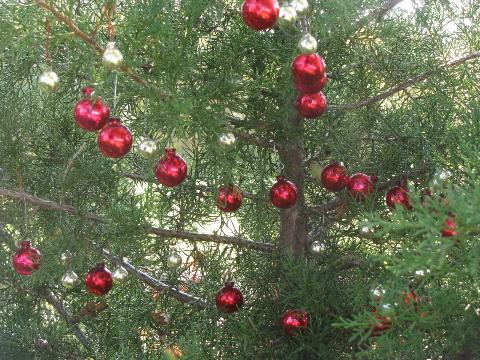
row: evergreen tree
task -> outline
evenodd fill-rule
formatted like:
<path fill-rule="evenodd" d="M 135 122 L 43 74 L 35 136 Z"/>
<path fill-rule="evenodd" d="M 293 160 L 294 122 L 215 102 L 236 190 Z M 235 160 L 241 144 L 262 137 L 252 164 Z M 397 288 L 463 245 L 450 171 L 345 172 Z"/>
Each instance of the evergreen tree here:
<path fill-rule="evenodd" d="M 240 0 L 112 1 L 4 1 L 0 5 L 1 72 L 0 133 L 0 290 L 0 359 L 479 359 L 480 271 L 479 213 L 480 193 L 478 162 L 480 124 L 478 59 L 480 55 L 480 3 L 474 1 L 310 0 L 310 10 L 293 25 L 256 32 L 242 21 Z M 303 119 L 295 108 L 296 92 L 290 66 L 298 53 L 297 42 L 305 31 L 313 34 L 328 65 L 328 111 L 318 119 Z M 84 87 L 93 85 L 93 102 L 100 98 L 133 134 L 136 145 L 124 158 L 110 159 L 99 151 L 95 134 L 76 125 L 72 111 Z M 358 202 L 346 189 L 333 194 L 321 186 L 320 171 L 333 161 L 344 162 L 349 175 L 360 173 L 378 177 L 375 192 Z M 166 149 L 174 146 L 189 166 L 187 179 L 175 188 L 159 185 L 153 170 Z M 41 266 L 30 276 L 21 276 L 12 269 L 12 256 L 26 239 L 41 252 Z M 277 175 L 283 175 L 299 189 L 295 206 L 282 210 L 272 206 L 268 195 Z M 102 262 L 115 273 L 112 290 L 97 298 L 83 285 L 86 273 Z M 216 309 L 215 297 L 226 281 L 233 281 L 244 297 L 244 306 L 230 315 Z M 306 329 L 289 334 L 282 328 L 281 317 L 288 308 L 305 311 L 310 318 Z M 225 213 L 216 202 L 221 186 L 244 197 L 239 211 Z M 113 70 L 101 62 L 106 45 L 113 40 L 123 55 L 123 64 Z M 38 78 L 45 70 L 53 70 L 61 80 L 57 91 L 41 91 Z M 405 206 L 386 207 L 385 193 L 397 184 Z M 153 139 L 159 151 L 148 157 L 152 144 L 143 139 Z M 121 282 L 122 268 L 130 274 Z"/>

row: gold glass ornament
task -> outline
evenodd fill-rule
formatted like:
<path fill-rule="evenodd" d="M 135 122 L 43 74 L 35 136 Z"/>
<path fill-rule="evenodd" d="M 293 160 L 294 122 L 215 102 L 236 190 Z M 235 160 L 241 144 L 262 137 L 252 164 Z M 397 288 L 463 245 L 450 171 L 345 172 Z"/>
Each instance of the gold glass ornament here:
<path fill-rule="evenodd" d="M 108 42 L 106 46 L 105 50 L 103 54 L 102 60 L 107 69 L 112 70 L 114 70 L 118 68 L 122 65 L 123 61 L 123 56 L 119 49 L 116 46 L 114 42 Z"/>
<path fill-rule="evenodd" d="M 128 276 L 128 272 L 125 268 L 121 266 L 117 266 L 112 275 L 114 281 L 120 283 L 126 280 Z"/>
<path fill-rule="evenodd" d="M 229 147 L 235 144 L 236 140 L 236 138 L 234 134 L 232 133 L 223 133 L 219 135 L 218 140 L 219 144 L 223 147 Z"/>
<path fill-rule="evenodd" d="M 54 91 L 58 89 L 60 80 L 58 76 L 55 72 L 50 70 L 46 70 L 40 75 L 38 79 L 38 83 L 41 89 L 45 91 Z"/>
<path fill-rule="evenodd" d="M 289 27 L 293 25 L 297 20 L 298 19 L 297 15 L 297 11 L 291 6 L 286 5 L 288 6 L 281 6 L 279 12 L 279 14 L 277 22 L 278 26 L 283 27 Z"/>
<path fill-rule="evenodd" d="M 318 44 L 316 39 L 312 35 L 307 33 L 302 36 L 298 43 L 298 49 L 300 53 L 305 54 L 312 54 L 316 52 L 317 50 Z"/>
<path fill-rule="evenodd" d="M 299 16 L 305 14 L 307 11 L 309 7 L 309 5 L 308 0 L 293 0 L 291 1 L 290 2 L 290 6 L 296 10 L 296 12 Z"/>
<path fill-rule="evenodd" d="M 78 285 L 79 281 L 78 275 L 73 271 L 71 270 L 64 274 L 64 275 L 62 278 L 62 285 L 67 289 L 71 289 Z"/>

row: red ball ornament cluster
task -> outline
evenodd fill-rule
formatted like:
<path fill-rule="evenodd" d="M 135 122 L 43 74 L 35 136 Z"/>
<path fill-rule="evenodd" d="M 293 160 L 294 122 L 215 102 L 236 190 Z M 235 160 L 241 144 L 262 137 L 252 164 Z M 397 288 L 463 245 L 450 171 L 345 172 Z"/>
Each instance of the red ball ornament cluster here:
<path fill-rule="evenodd" d="M 40 268 L 41 264 L 41 255 L 40 251 L 33 247 L 29 241 L 22 241 L 20 244 L 20 249 L 16 251 L 12 258 L 12 265 L 15 271 L 16 272 L 21 275 L 26 276 L 32 275 L 32 273 Z"/>
<path fill-rule="evenodd" d="M 282 176 L 278 176 L 277 181 L 272 187 L 270 193 L 270 199 L 273 205 L 281 209 L 286 209 L 290 208 L 294 206 L 297 200 L 298 195 L 298 191 L 297 186 L 293 183 L 287 180 Z"/>
<path fill-rule="evenodd" d="M 216 305 L 218 310 L 224 313 L 232 313 L 237 311 L 243 306 L 244 300 L 242 292 L 234 286 L 234 282 L 227 282 L 224 287 L 220 289 L 216 297 Z"/>
<path fill-rule="evenodd" d="M 133 137 L 130 131 L 126 126 L 122 125 L 118 118 L 110 118 L 110 109 L 108 105 L 102 101 L 99 96 L 93 103 L 92 95 L 95 90 L 91 87 L 84 87 L 83 92 L 85 98 L 77 102 L 74 109 L 74 117 L 78 126 L 83 129 L 90 132 L 100 131 L 97 139 L 97 143 L 100 151 L 104 156 L 112 158 L 120 158 L 124 156 L 132 149 Z"/>
<path fill-rule="evenodd" d="M 217 197 L 216 204 L 217 208 L 225 212 L 235 212 L 242 206 L 243 196 L 242 192 L 238 186 L 230 185 L 224 186 L 219 188 L 219 192 Z"/>
<path fill-rule="evenodd" d="M 187 164 L 185 160 L 180 156 L 176 154 L 176 149 L 172 148 L 166 148 L 165 151 L 165 156 L 161 158 L 155 168 L 155 174 L 158 181 L 163 185 L 169 187 L 174 187 L 180 185 L 185 179 L 187 175 Z"/>
<path fill-rule="evenodd" d="M 106 268 L 105 264 L 101 263 L 95 267 L 90 270 L 87 274 L 85 280 L 85 284 L 88 291 L 93 294 L 97 296 L 102 296 L 108 293 L 112 289 L 113 285 L 113 280 L 111 272 Z"/>
<path fill-rule="evenodd" d="M 297 333 L 305 331 L 307 329 L 309 321 L 309 316 L 305 311 L 297 309 L 287 310 L 284 314 L 282 318 L 282 326 L 285 332 L 289 335 L 294 335 Z"/>

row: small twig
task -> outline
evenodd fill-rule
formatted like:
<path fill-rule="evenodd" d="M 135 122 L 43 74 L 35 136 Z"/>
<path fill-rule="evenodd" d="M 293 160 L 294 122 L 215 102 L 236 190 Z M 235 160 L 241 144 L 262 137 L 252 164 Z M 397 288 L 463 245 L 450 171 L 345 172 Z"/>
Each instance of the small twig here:
<path fill-rule="evenodd" d="M 76 323 L 73 317 L 70 315 L 61 302 L 51 291 L 45 287 L 38 290 L 39 295 L 46 299 L 47 302 L 52 305 L 65 321 L 66 323 L 70 325 L 74 333 L 77 338 L 88 351 L 96 356 L 96 352 L 90 340 L 87 336 L 79 327 Z"/>
<path fill-rule="evenodd" d="M 238 237 L 223 236 L 212 234 L 204 234 L 182 231 L 169 230 L 154 227 L 150 227 L 147 231 L 147 233 L 163 237 L 182 239 L 193 241 L 206 242 L 211 242 L 221 244 L 237 245 L 238 246 L 265 252 L 273 252 L 276 248 L 274 244 L 256 242 Z M 64 212 L 81 217 L 94 222 L 105 224 L 110 222 L 107 218 L 90 212 L 80 212 L 74 207 L 70 205 L 61 204 L 34 196 L 22 191 L 16 191 L 0 188 L 0 196 L 4 196 L 10 198 L 27 202 L 45 209 Z"/>
<path fill-rule="evenodd" d="M 405 0 L 388 0 L 387 2 L 378 8 L 374 10 L 362 18 L 356 23 L 355 28 L 357 29 L 372 21 L 380 22 L 386 15 L 389 12 L 396 6 L 400 3 L 404 1 Z"/>
<path fill-rule="evenodd" d="M 400 83 L 386 91 L 378 95 L 354 103 L 342 105 L 329 105 L 329 111 L 348 111 L 374 104 L 383 100 L 414 85 L 424 81 L 440 72 L 440 71 L 458 66 L 475 59 L 480 58 L 480 51 L 468 55 L 451 60 L 440 66 L 436 69 L 427 71 L 422 74 L 412 77 Z"/>
<path fill-rule="evenodd" d="M 202 309 L 207 307 L 207 302 L 204 300 L 193 296 L 181 291 L 176 288 L 164 283 L 141 271 L 137 269 L 131 264 L 112 254 L 106 249 L 98 249 L 102 254 L 116 264 L 121 266 L 130 273 L 153 288 L 160 291 L 165 291 L 169 293 L 169 295 L 183 303 L 191 304 Z"/>

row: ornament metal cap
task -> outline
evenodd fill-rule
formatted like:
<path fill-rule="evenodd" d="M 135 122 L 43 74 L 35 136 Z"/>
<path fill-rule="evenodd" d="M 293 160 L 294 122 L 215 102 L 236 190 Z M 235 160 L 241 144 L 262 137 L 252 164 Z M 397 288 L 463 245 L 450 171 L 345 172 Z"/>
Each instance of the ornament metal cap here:
<path fill-rule="evenodd" d="M 233 288 L 235 284 L 234 281 L 226 281 L 225 283 L 225 287 L 231 287 Z"/>

